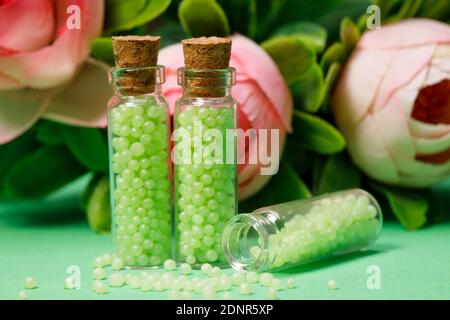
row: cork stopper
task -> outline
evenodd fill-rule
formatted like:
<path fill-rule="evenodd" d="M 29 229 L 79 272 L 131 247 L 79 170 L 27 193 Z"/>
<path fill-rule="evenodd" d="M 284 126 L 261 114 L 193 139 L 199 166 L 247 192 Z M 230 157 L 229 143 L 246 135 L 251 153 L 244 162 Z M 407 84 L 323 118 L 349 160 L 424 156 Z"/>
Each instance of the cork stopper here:
<path fill-rule="evenodd" d="M 231 39 L 216 37 L 202 37 L 200 38 L 195 38 L 187 39 L 182 41 L 184 54 L 185 66 L 189 69 L 224 69 L 228 68 L 230 59 L 232 42 Z"/>
<path fill-rule="evenodd" d="M 228 69 L 230 60 L 232 42 L 229 38 L 211 37 L 202 37 L 198 38 L 186 39 L 182 41 L 185 65 L 186 69 Z M 194 95 L 203 97 L 224 95 L 224 88 L 220 88 L 221 81 L 223 80 L 211 78 L 206 74 L 200 74 L 198 79 L 187 80 L 187 84 L 192 87 L 191 93 Z"/>
<path fill-rule="evenodd" d="M 117 36 L 112 38 L 113 49 L 117 67 L 124 68 L 151 67 L 157 65 L 158 54 L 160 43 L 160 36 Z"/>
<path fill-rule="evenodd" d="M 116 36 L 112 38 L 112 43 L 116 66 L 120 68 L 134 68 L 155 67 L 157 64 L 160 41 L 160 36 Z M 119 86 L 123 88 L 121 93 L 133 95 L 137 95 L 152 92 L 157 81 L 156 77 L 158 76 L 156 70 L 138 70 L 136 71 L 128 71 L 119 79 Z"/>

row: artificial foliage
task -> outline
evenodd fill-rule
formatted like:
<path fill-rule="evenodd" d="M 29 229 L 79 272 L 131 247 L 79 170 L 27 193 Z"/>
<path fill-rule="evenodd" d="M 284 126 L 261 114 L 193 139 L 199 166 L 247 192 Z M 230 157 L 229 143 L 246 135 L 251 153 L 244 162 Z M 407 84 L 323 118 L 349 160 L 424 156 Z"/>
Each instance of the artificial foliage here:
<path fill-rule="evenodd" d="M 208 36 L 226 36 L 237 32 L 257 41 L 273 59 L 290 87 L 295 103 L 293 122 L 294 131 L 288 138 L 278 174 L 256 195 L 240 203 L 240 212 L 247 212 L 265 205 L 303 198 L 343 189 L 361 187 L 373 192 L 389 211 L 408 229 L 417 229 L 430 220 L 431 205 L 427 190 L 412 190 L 384 185 L 374 182 L 355 167 L 347 154 L 345 139 L 335 126 L 330 110 L 330 96 L 339 74 L 361 35 L 366 31 L 367 9 L 372 1 L 360 0 L 217 0 L 127 0 L 106 0 L 106 9 L 104 34 L 92 43 L 92 56 L 112 65 L 113 59 L 110 36 L 124 34 L 158 34 L 162 36 L 162 45 L 166 46 L 187 37 Z M 83 196 L 83 206 L 91 226 L 95 231 L 108 231 L 109 224 L 107 140 L 105 130 L 74 127 L 42 119 L 22 136 L 0 147 L 0 200 L 44 197 L 84 175 L 89 174 L 93 177 Z M 373 0 L 381 9 L 381 22 L 385 24 L 412 17 L 423 17 L 450 22 L 450 2 L 446 0 Z"/>

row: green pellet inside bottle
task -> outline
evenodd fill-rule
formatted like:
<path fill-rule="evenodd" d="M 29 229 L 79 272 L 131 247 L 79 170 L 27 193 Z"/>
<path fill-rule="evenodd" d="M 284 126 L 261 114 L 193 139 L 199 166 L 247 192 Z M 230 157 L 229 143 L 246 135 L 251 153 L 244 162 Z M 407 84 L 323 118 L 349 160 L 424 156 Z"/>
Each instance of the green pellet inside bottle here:
<path fill-rule="evenodd" d="M 261 208 L 249 214 L 240 214 L 231 219 L 224 230 L 223 239 L 223 246 L 226 257 L 232 267 L 241 270 L 273 271 L 302 265 L 330 257 L 360 250 L 368 247 L 378 238 L 382 225 L 382 212 L 375 198 L 363 190 L 359 189 L 350 189 L 313 198 L 293 201 Z"/>
<path fill-rule="evenodd" d="M 377 209 L 370 202 L 366 195 L 349 195 L 345 197 L 338 196 L 324 199 L 316 204 L 304 215 L 294 215 L 278 232 L 269 237 L 269 247 L 278 252 L 271 268 L 276 269 L 289 264 L 307 263 L 340 253 L 349 252 L 368 246 L 376 239 L 380 228 L 380 223 L 377 217 Z M 256 247 L 253 254 L 257 255 L 260 250 Z"/>
<path fill-rule="evenodd" d="M 116 248 L 118 256 L 122 258 L 126 266 L 154 266 L 159 265 L 170 256 L 171 226 L 170 200 L 171 198 L 169 152 L 168 148 L 169 120 L 167 114 L 167 107 L 163 104 L 159 104 L 152 98 L 142 100 L 136 99 L 132 102 L 120 104 L 109 111 L 111 167 L 114 186 L 112 193 L 115 228 Z"/>
<path fill-rule="evenodd" d="M 234 140 L 234 109 L 225 107 L 190 106 L 175 114 L 175 130 L 183 129 L 188 135 L 186 139 L 175 142 L 175 151 L 181 142 L 190 144 L 191 162 L 176 161 L 175 169 L 175 198 L 176 240 L 178 259 L 182 260 L 186 257 L 194 257 L 197 264 L 206 262 L 217 263 L 225 262 L 223 251 L 221 245 L 221 235 L 227 221 L 236 213 L 236 170 L 234 149 L 231 160 L 227 162 L 227 135 Z M 215 133 L 220 133 L 221 141 L 214 141 L 210 138 Z M 197 142 L 201 143 L 203 147 L 202 151 L 196 150 Z M 176 152 L 175 156 L 176 160 L 180 155 Z M 232 130 L 230 135 L 228 130 Z"/>

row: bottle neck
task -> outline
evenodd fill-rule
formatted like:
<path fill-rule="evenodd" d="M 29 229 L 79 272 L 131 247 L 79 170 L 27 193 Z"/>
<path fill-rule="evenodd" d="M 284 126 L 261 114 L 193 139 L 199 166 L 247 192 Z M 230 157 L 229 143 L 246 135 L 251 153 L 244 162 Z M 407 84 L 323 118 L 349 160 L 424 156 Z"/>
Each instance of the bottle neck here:
<path fill-rule="evenodd" d="M 223 98 L 231 95 L 231 88 L 235 83 L 235 68 L 219 69 L 192 69 L 180 68 L 178 71 L 178 83 L 183 89 L 183 97 L 193 98 L 197 97 L 204 98 Z"/>
<path fill-rule="evenodd" d="M 162 85 L 165 81 L 165 74 L 163 66 L 156 66 L 154 67 L 128 68 L 113 68 L 110 73 L 110 82 L 113 87 L 116 96 L 127 97 L 154 95 L 161 95 Z"/>
<path fill-rule="evenodd" d="M 276 213 L 268 211 L 262 211 L 249 214 L 239 214 L 232 218 L 225 228 L 222 237 L 222 243 L 225 255 L 233 269 L 241 270 L 256 271 L 260 272 L 271 269 L 276 257 L 279 246 L 276 235 L 279 230 L 277 226 L 279 218 Z"/>
<path fill-rule="evenodd" d="M 183 87 L 183 97 L 186 98 L 225 98 L 231 96 L 231 88 L 201 88 L 194 86 L 186 85 L 184 86 Z"/>

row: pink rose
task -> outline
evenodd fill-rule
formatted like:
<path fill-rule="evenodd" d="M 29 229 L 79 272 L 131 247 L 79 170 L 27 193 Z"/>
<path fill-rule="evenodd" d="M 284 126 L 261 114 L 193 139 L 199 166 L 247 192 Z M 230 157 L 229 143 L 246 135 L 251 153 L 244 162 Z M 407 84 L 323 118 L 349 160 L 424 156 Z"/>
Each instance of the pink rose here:
<path fill-rule="evenodd" d="M 450 28 L 447 24 L 425 19 L 412 19 L 385 26 L 378 30 L 366 32 L 363 36 L 348 62 L 336 88 L 333 101 L 333 108 L 337 123 L 347 140 L 349 151 L 354 161 L 363 171 L 376 180 L 390 184 L 413 187 L 426 187 L 450 175 Z"/>
<path fill-rule="evenodd" d="M 89 55 L 91 40 L 101 34 L 104 20 L 104 0 L 0 0 L 0 144 L 8 142 L 22 133 L 41 117 L 81 126 L 105 126 L 105 105 L 111 93 L 107 80 L 107 65 L 90 59 L 85 63 Z M 75 24 L 77 12 L 72 9 L 79 8 L 79 30 Z M 91 91 L 94 83 L 96 91 Z"/>
<path fill-rule="evenodd" d="M 291 130 L 291 123 L 293 104 L 292 97 L 288 87 L 274 62 L 264 50 L 251 40 L 241 35 L 233 35 L 232 40 L 231 66 L 237 69 L 237 84 L 232 90 L 232 94 L 238 103 L 238 127 L 245 130 L 250 129 L 279 129 L 280 137 L 280 151 L 284 144 L 287 132 Z M 166 84 L 163 90 L 173 108 L 176 99 L 182 95 L 182 89 L 177 84 L 177 69 L 184 65 L 182 48 L 180 44 L 176 44 L 163 49 L 159 56 L 159 63 L 166 66 Z M 245 164 L 239 166 L 239 199 L 246 199 L 258 191 L 269 181 L 270 176 L 260 175 L 261 163 L 257 164 Z M 245 148 L 242 141 L 239 141 L 240 149 L 239 155 L 240 160 L 248 154 L 249 146 Z"/>

